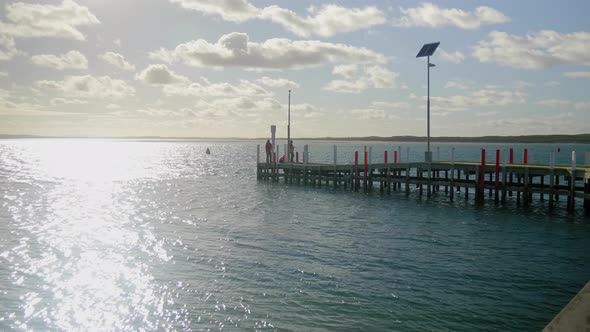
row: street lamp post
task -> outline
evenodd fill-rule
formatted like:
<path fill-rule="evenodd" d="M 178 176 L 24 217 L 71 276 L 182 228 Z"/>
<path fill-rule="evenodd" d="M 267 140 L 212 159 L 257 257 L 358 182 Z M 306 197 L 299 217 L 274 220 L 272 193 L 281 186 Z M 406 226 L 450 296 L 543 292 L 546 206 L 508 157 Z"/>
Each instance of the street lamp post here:
<path fill-rule="evenodd" d="M 427 57 L 427 151 L 425 155 L 425 161 L 429 163 L 432 161 L 432 153 L 430 149 L 430 68 L 436 66 L 430 62 L 430 56 L 433 55 L 438 46 L 439 46 L 440 42 L 435 43 L 425 44 L 418 53 L 416 57 Z"/>

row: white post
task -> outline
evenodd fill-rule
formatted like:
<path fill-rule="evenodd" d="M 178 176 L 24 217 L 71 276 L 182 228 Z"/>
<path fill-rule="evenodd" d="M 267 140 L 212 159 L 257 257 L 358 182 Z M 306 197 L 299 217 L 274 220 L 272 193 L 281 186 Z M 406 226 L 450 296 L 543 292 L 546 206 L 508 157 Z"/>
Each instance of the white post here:
<path fill-rule="evenodd" d="M 334 164 L 335 165 L 337 165 L 337 147 L 335 144 L 333 147 Z"/>
<path fill-rule="evenodd" d="M 276 131 L 276 125 L 271 125 L 271 142 L 273 147 L 277 146 L 275 145 Z"/>
<path fill-rule="evenodd" d="M 571 159 L 572 167 L 572 172 L 575 172 L 576 168 L 576 151 L 572 151 Z"/>
<path fill-rule="evenodd" d="M 310 163 L 309 162 L 308 146 L 307 143 L 304 147 L 305 163 L 306 164 Z"/>

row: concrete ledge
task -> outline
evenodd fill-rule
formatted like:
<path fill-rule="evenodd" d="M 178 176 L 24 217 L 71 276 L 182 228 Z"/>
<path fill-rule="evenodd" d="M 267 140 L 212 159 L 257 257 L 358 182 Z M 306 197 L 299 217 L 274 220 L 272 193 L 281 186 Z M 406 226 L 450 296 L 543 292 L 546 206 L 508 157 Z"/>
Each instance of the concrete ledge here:
<path fill-rule="evenodd" d="M 590 282 L 588 282 L 583 289 L 578 292 L 578 293 L 543 330 L 543 332 L 574 331 L 586 332 L 590 331 Z"/>

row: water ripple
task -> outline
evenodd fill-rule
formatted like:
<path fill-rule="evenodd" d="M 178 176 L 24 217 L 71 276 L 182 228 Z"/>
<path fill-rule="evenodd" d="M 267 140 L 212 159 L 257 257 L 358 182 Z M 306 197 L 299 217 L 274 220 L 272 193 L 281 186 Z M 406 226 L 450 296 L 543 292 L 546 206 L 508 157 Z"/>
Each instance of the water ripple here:
<path fill-rule="evenodd" d="M 475 206 L 460 200 L 451 204 L 440 195 L 428 200 L 400 195 L 365 195 L 339 190 L 257 182 L 254 167 L 255 146 L 249 143 L 175 142 L 142 142 L 95 140 L 21 140 L 0 142 L 0 286 L 0 330 L 241 330 L 246 329 L 300 331 L 349 330 L 453 331 L 494 330 L 540 330 L 586 281 L 590 271 L 589 225 L 573 222 L 560 212 L 548 213 L 541 207 L 527 210 L 511 207 Z M 206 147 L 211 148 L 211 155 L 203 154 Z"/>

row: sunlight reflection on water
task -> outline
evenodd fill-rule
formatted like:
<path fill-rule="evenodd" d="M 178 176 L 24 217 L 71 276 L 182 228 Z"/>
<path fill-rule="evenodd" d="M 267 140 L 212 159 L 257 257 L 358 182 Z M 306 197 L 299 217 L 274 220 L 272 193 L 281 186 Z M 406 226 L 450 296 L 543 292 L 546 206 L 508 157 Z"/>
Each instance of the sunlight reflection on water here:
<path fill-rule="evenodd" d="M 43 142 L 15 152 L 22 163 L 18 169 L 14 169 L 13 180 L 25 174 L 31 186 L 37 181 L 52 180 L 40 194 L 23 188 L 18 197 L 7 197 L 8 208 L 18 226 L 19 245 L 1 254 L 14 268 L 11 277 L 24 294 L 20 298 L 25 305 L 21 317 L 15 317 L 13 326 L 22 329 L 56 328 L 62 330 L 133 330 L 135 325 L 148 329 L 167 328 L 165 303 L 174 301 L 157 284 L 140 255 L 165 261 L 170 260 L 162 243 L 153 233 L 150 225 L 136 215 L 134 202 L 136 194 L 127 187 L 128 181 L 154 176 L 167 170 L 155 168 L 146 158 L 154 156 L 151 145 L 141 145 L 132 149 L 124 143 L 93 141 L 64 141 L 56 147 L 56 142 Z M 148 316 L 158 316 L 160 320 L 148 320 Z"/>

